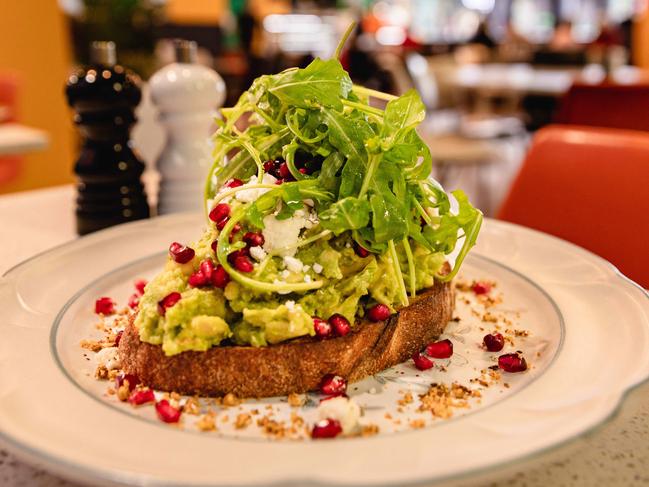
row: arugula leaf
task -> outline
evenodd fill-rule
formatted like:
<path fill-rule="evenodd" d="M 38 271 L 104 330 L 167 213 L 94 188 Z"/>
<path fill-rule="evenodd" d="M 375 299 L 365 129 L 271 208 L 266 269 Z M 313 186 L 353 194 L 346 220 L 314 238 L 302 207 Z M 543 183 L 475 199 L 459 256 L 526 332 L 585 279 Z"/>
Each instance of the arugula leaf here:
<path fill-rule="evenodd" d="M 288 70 L 277 75 L 269 85 L 268 91 L 288 106 L 307 108 L 318 106 L 331 107 L 342 111 L 342 103 L 341 98 L 346 98 L 352 87 L 351 80 L 338 61 L 334 59 L 324 61 L 317 58 L 304 69 Z"/>
<path fill-rule="evenodd" d="M 347 197 L 334 203 L 327 209 L 319 214 L 320 223 L 323 228 L 330 230 L 336 235 L 338 235 L 345 231 L 357 229 L 365 227 L 369 223 L 370 206 L 367 201 L 352 197 Z"/>

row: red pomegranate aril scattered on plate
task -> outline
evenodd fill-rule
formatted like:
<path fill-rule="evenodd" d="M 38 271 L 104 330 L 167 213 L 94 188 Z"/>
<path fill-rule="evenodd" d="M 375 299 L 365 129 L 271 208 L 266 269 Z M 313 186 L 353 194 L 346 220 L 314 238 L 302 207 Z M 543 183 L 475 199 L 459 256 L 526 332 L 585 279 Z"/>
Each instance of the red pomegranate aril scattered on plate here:
<path fill-rule="evenodd" d="M 216 253 L 217 252 L 218 240 L 214 240 L 211 244 L 211 247 L 212 251 Z"/>
<path fill-rule="evenodd" d="M 488 334 L 483 337 L 483 343 L 487 351 L 493 352 L 497 352 L 502 350 L 504 346 L 504 338 L 502 334 L 498 333 L 494 333 L 492 334 Z"/>
<path fill-rule="evenodd" d="M 144 294 L 144 289 L 145 287 L 148 283 L 148 281 L 144 279 L 139 279 L 134 282 L 134 286 L 136 290 L 140 295 Z"/>
<path fill-rule="evenodd" d="M 323 439 L 334 438 L 342 433 L 342 427 L 339 421 L 331 418 L 327 418 L 316 423 L 313 428 L 310 436 L 314 439 Z"/>
<path fill-rule="evenodd" d="M 328 338 L 332 335 L 333 331 L 333 327 L 329 322 L 318 317 L 313 317 L 314 328 L 316 335 L 319 339 L 323 339 Z"/>
<path fill-rule="evenodd" d="M 205 259 L 200 263 L 199 268 L 200 272 L 204 275 L 207 282 L 211 281 L 212 277 L 212 274 L 215 268 L 214 262 L 210 259 Z"/>
<path fill-rule="evenodd" d="M 188 279 L 188 283 L 190 287 L 198 288 L 207 285 L 208 281 L 205 275 L 200 270 L 191 274 Z"/>
<path fill-rule="evenodd" d="M 233 178 L 229 180 L 224 184 L 224 187 L 230 188 L 234 188 L 239 187 L 243 185 L 243 183 L 240 179 L 234 178 Z"/>
<path fill-rule="evenodd" d="M 228 254 L 227 259 L 227 260 L 233 267 L 235 264 L 236 258 L 240 256 L 241 255 L 245 256 L 249 256 L 248 250 L 249 249 L 245 248 L 244 249 L 240 249 Z"/>
<path fill-rule="evenodd" d="M 347 381 L 342 377 L 338 375 L 334 374 L 327 374 L 322 378 L 320 385 L 320 392 L 325 395 L 337 396 L 341 395 L 345 393 L 347 388 Z"/>
<path fill-rule="evenodd" d="M 354 242 L 354 250 L 356 254 L 357 255 L 362 258 L 368 257 L 370 253 L 371 252 L 360 245 L 358 243 Z"/>
<path fill-rule="evenodd" d="M 149 389 L 140 389 L 132 392 L 128 398 L 128 402 L 133 405 L 136 406 L 156 401 L 155 400 L 155 396 L 153 390 Z"/>
<path fill-rule="evenodd" d="M 229 216 L 226 216 L 226 217 L 216 223 L 216 226 L 219 231 L 223 230 L 223 229 L 229 220 L 230 219 Z"/>
<path fill-rule="evenodd" d="M 276 185 L 280 185 L 284 183 L 284 180 L 280 178 L 281 179 L 277 179 L 275 182 Z"/>
<path fill-rule="evenodd" d="M 128 301 L 128 305 L 131 309 L 135 309 L 138 307 L 140 298 L 141 298 L 141 294 L 137 293 L 133 293 L 129 298 Z"/>
<path fill-rule="evenodd" d="M 270 174 L 275 177 L 277 176 L 278 172 L 277 172 L 279 164 L 276 164 L 276 162 L 272 160 L 267 160 L 263 165 L 264 170 L 265 172 Z"/>
<path fill-rule="evenodd" d="M 243 272 L 248 273 L 254 271 L 254 264 L 247 255 L 240 255 L 235 258 L 234 262 L 234 266 L 239 272 Z"/>
<path fill-rule="evenodd" d="M 210 212 L 208 216 L 209 216 L 210 220 L 218 224 L 220 222 L 229 216 L 231 211 L 230 206 L 226 203 L 220 203 L 216 205 Z"/>
<path fill-rule="evenodd" d="M 511 353 L 509 354 L 505 354 L 498 357 L 498 364 L 499 368 L 507 372 L 511 373 L 522 372 L 527 369 L 527 365 L 526 361 L 524 357 L 517 353 Z"/>
<path fill-rule="evenodd" d="M 298 169 L 299 172 L 304 175 L 308 175 L 309 173 L 308 169 L 305 167 L 301 167 L 303 168 Z"/>
<path fill-rule="evenodd" d="M 166 296 L 158 302 L 158 312 L 164 317 L 167 309 L 175 305 L 181 298 L 181 294 L 178 292 L 172 292 Z"/>
<path fill-rule="evenodd" d="M 138 377 L 132 374 L 119 373 L 115 378 L 115 382 L 116 390 L 123 386 L 126 381 L 128 382 L 129 391 L 133 391 L 140 382 Z"/>
<path fill-rule="evenodd" d="M 212 283 L 215 287 L 223 289 L 230 281 L 230 276 L 222 265 L 218 265 L 212 274 Z"/>
<path fill-rule="evenodd" d="M 119 346 L 119 344 L 123 335 L 123 330 L 121 330 L 116 334 L 115 338 L 114 343 L 115 346 Z"/>
<path fill-rule="evenodd" d="M 384 321 L 388 319 L 391 313 L 389 308 L 384 304 L 380 303 L 371 307 L 368 311 L 368 316 L 370 320 L 375 322 Z"/>
<path fill-rule="evenodd" d="M 412 357 L 414 363 L 416 368 L 421 371 L 430 369 L 434 366 L 434 362 L 420 352 L 415 352 Z"/>
<path fill-rule="evenodd" d="M 237 222 L 233 227 L 230 233 L 229 238 L 230 243 L 232 243 L 234 240 L 236 234 L 240 232 L 242 227 L 240 223 Z"/>
<path fill-rule="evenodd" d="M 426 346 L 426 354 L 434 358 L 441 359 L 450 358 L 453 354 L 453 345 L 451 341 L 447 339 L 431 343 Z"/>
<path fill-rule="evenodd" d="M 243 237 L 243 241 L 251 247 L 263 246 L 265 242 L 265 239 L 262 233 L 258 232 L 247 232 Z"/>
<path fill-rule="evenodd" d="M 177 242 L 173 242 L 169 248 L 169 253 L 171 257 L 176 263 L 183 264 L 187 263 L 194 258 L 195 252 L 192 248 L 188 247 Z"/>
<path fill-rule="evenodd" d="M 95 313 L 105 315 L 111 315 L 115 313 L 115 307 L 116 303 L 109 297 L 101 297 L 96 300 L 95 305 Z"/>
<path fill-rule="evenodd" d="M 341 337 L 347 335 L 351 330 L 351 326 L 349 321 L 342 315 L 336 313 L 329 318 L 328 321 L 332 326 L 334 330 L 336 335 Z"/>
<path fill-rule="evenodd" d="M 284 162 L 279 165 L 278 173 L 280 178 L 285 179 L 292 177 L 292 175 L 289 168 L 287 163 L 285 162 Z"/>
<path fill-rule="evenodd" d="M 488 294 L 491 290 L 491 286 L 489 283 L 485 282 L 481 282 L 477 281 L 479 282 L 474 282 L 471 288 L 475 295 L 481 295 Z"/>
<path fill-rule="evenodd" d="M 168 400 L 163 399 L 155 404 L 155 407 L 158 418 L 162 421 L 166 423 L 176 423 L 179 421 L 181 414 L 181 410 L 171 405 Z"/>

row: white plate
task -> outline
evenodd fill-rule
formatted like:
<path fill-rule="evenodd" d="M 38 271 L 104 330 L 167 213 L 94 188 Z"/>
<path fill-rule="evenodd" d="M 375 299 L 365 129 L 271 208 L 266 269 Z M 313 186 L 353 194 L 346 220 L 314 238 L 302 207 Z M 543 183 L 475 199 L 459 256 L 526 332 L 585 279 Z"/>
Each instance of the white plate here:
<path fill-rule="evenodd" d="M 605 420 L 616 409 L 626 391 L 649 376 L 649 301 L 645 292 L 619 274 L 611 265 L 584 250 L 544 234 L 501 222 L 487 221 L 477 246 L 461 273 L 468 279 L 494 279 L 505 299 L 495 312 L 507 315 L 516 327 L 530 331 L 530 336 L 518 338 L 505 351 L 522 350 L 532 366 L 526 373 L 508 375 L 505 381 L 482 391 L 482 400 L 466 410 L 456 410 L 452 420 L 425 418 L 426 428 L 414 430 L 406 426 L 410 420 L 424 417 L 408 405 L 401 426 L 385 419 L 385 412 L 394 413 L 401 391 L 422 392 L 430 382 L 468 381 L 496 357 L 479 349 L 480 337 L 492 326 L 479 320 L 459 298 L 457 313 L 461 320 L 446 329 L 457 350 L 450 361 L 438 361 L 437 368 L 421 373 L 406 363 L 350 387 L 351 395 L 367 409 L 363 421 L 379 424 L 382 433 L 374 437 L 317 441 L 261 441 L 258 429 L 235 430 L 224 425 L 217 433 L 198 433 L 186 415 L 182 429 L 159 424 L 150 408 L 133 409 L 105 394 L 106 384 L 91 379 L 93 367 L 84 357 L 78 341 L 94 333 L 91 305 L 98 295 L 110 295 L 125 303 L 133 278 L 155 274 L 169 241 L 191 241 L 197 237 L 203 222 L 200 215 L 179 215 L 126 225 L 86 237 L 38 256 L 9 271 L 0 282 L 1 335 L 0 346 L 0 437 L 17 454 L 70 478 L 107 484 L 158 485 L 263 485 L 291 482 L 297 484 L 380 485 L 434 482 L 509 462 L 548 448 L 584 432 Z M 280 419 L 290 408 L 279 399 L 267 400 Z M 311 422 L 314 408 L 304 408 L 304 418 Z"/>

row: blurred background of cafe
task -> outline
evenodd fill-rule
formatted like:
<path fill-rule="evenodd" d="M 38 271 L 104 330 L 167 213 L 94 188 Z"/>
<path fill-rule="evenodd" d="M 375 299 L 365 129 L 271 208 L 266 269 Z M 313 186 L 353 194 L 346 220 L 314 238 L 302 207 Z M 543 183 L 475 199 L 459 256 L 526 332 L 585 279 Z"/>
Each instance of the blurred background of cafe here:
<path fill-rule="evenodd" d="M 88 46 L 92 40 L 111 40 L 117 43 L 120 63 L 134 70 L 145 82 L 154 71 L 173 60 L 172 38 L 196 40 L 200 62 L 213 68 L 223 77 L 227 88 L 226 105 L 232 104 L 255 77 L 293 66 L 304 66 L 315 57 L 330 57 L 342 33 L 353 19 L 359 23 L 341 59 L 356 83 L 398 95 L 413 87 L 418 90 L 430 114 L 420 130 L 435 159 L 435 176 L 449 189 L 463 187 L 488 216 L 496 211 L 523 160 L 533 133 L 551 122 L 571 123 L 575 114 L 582 116 L 581 125 L 605 125 L 649 131 L 649 16 L 646 1 L 632 0 L 107 0 L 0 0 L 0 194 L 71 182 L 79 142 L 62 89 L 73 67 L 88 62 Z M 156 112 L 146 98 L 138 110 L 139 123 L 134 130 L 135 145 L 150 168 L 163 145 L 163 132 L 156 119 Z M 597 107 L 606 107 L 605 121 L 598 120 Z M 624 105 L 624 96 L 635 101 Z M 3 151 L 3 142 L 14 149 Z"/>

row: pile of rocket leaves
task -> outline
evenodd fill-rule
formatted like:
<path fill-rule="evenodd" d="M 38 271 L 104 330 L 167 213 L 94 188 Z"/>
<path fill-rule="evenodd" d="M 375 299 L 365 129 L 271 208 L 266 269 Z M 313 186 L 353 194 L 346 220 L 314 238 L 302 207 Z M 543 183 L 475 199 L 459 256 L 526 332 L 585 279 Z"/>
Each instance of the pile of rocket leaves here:
<path fill-rule="evenodd" d="M 313 200 L 322 230 L 337 235 L 347 231 L 359 245 L 377 254 L 390 253 L 395 266 L 399 267 L 396 245 L 405 252 L 412 266 L 411 241 L 431 251 L 449 254 L 460 244 L 451 272 L 436 277 L 448 281 L 455 276 L 466 254 L 475 243 L 482 220 L 482 213 L 472 206 L 462 191 L 454 191 L 451 199 L 431 176 L 432 162 L 430 151 L 415 130 L 425 117 L 425 107 L 415 90 L 398 97 L 354 85 L 337 59 L 316 59 L 304 69 L 289 69 L 278 74 L 259 77 L 233 107 L 222 110 L 223 118 L 215 135 L 215 163 L 207 179 L 205 199 L 211 202 L 224 183 L 233 178 L 246 181 L 255 174 L 259 183 L 254 187 L 270 189 L 254 202 L 246 204 L 235 212 L 219 237 L 217 257 L 230 272 L 238 273 L 227 264 L 227 255 L 243 244 L 229 242 L 228 234 L 239 220 L 262 230 L 264 216 L 275 211 L 278 219 L 289 218 L 302 207 L 305 199 Z M 272 186 L 262 184 L 265 162 L 279 157 L 285 160 L 294 181 Z M 273 283 L 259 283 L 240 275 L 239 282 L 261 290 L 273 291 Z M 295 161 L 300 158 L 316 162 L 310 174 L 299 171 Z M 386 102 L 384 110 L 369 104 L 371 97 Z M 248 120 L 248 127 L 243 131 L 236 127 L 242 117 Z M 316 286 L 312 283 L 294 289 L 304 291 Z"/>

